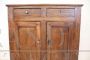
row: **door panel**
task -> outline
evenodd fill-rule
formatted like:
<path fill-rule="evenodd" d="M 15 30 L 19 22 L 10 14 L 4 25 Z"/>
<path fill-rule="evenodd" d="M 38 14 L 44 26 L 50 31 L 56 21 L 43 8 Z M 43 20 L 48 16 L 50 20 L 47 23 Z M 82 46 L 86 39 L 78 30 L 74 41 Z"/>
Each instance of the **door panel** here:
<path fill-rule="evenodd" d="M 40 40 L 41 42 L 40 35 L 40 22 L 19 22 L 17 23 L 19 27 L 19 46 L 20 50 L 19 48 L 20 52 L 20 60 L 40 60 L 40 43 L 41 45 Z M 23 58 L 22 59 L 22 57 L 23 57 Z"/>
<path fill-rule="evenodd" d="M 68 38 L 69 34 L 67 33 L 69 33 L 67 24 L 63 22 L 47 22 L 47 54 L 48 60 L 65 60 L 67 56 L 65 55 L 67 55 L 68 43 Z"/>

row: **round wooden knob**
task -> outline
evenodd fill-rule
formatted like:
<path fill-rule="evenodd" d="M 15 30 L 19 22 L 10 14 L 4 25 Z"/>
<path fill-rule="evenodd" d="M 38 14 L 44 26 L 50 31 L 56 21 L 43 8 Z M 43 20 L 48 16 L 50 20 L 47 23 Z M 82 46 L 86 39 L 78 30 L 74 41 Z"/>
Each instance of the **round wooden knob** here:
<path fill-rule="evenodd" d="M 29 14 L 29 11 L 27 10 L 26 9 L 25 14 Z"/>

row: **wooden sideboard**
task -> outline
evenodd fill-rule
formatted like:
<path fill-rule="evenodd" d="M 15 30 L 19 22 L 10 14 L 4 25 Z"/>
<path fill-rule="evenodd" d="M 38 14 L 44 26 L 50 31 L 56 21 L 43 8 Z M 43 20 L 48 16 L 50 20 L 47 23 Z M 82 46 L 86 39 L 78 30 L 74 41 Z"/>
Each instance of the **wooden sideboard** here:
<path fill-rule="evenodd" d="M 19 5 L 7 5 L 8 7 L 8 12 L 9 32 L 9 36 L 10 52 L 10 56 L 11 60 L 78 60 L 79 44 L 80 28 L 81 12 L 81 8 L 82 4 L 35 4 L 21 5 L 17 4 Z"/>

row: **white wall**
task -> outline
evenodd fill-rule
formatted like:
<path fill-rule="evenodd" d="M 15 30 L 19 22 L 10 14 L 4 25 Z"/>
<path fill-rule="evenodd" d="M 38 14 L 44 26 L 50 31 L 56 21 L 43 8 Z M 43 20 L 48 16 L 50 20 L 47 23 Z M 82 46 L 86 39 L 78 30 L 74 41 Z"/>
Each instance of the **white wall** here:
<path fill-rule="evenodd" d="M 81 31 L 80 35 L 81 33 L 80 38 L 80 49 L 79 60 L 90 60 L 90 16 L 89 18 L 90 14 L 90 11 L 89 13 L 90 9 L 90 3 L 89 5 L 90 1 L 90 0 L 0 0 L 0 60 L 9 60 L 9 46 L 8 42 L 9 44 L 8 35 L 8 20 L 7 15 L 8 17 L 7 12 L 7 7 L 4 5 L 9 4 L 46 4 L 44 3 L 49 4 L 84 4 L 84 6 L 82 8 L 82 13 L 81 20 L 82 18 L 81 23 Z"/>

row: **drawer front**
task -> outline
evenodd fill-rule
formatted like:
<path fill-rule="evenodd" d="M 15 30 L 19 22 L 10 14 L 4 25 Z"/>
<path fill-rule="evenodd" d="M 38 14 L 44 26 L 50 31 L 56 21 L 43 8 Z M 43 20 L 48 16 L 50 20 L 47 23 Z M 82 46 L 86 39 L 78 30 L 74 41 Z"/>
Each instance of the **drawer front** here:
<path fill-rule="evenodd" d="M 64 8 L 66 9 L 58 8 L 53 9 L 55 8 L 50 8 L 48 9 L 47 10 L 47 16 L 50 17 L 48 16 L 52 17 L 56 16 L 59 17 L 57 16 L 66 17 L 73 16 L 71 17 L 75 16 L 75 12 L 74 9 L 72 9 Z"/>
<path fill-rule="evenodd" d="M 24 8 L 26 9 L 22 8 L 20 9 L 14 9 L 14 16 L 18 16 L 16 17 L 22 16 L 20 17 L 25 16 L 23 17 L 27 16 L 36 17 L 40 17 L 41 15 L 41 8 Z"/>

